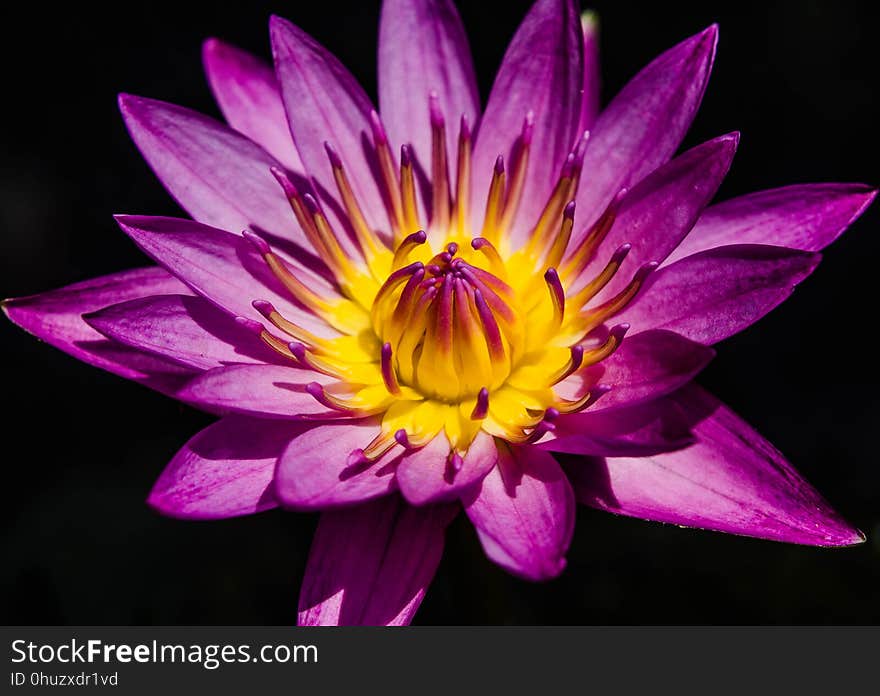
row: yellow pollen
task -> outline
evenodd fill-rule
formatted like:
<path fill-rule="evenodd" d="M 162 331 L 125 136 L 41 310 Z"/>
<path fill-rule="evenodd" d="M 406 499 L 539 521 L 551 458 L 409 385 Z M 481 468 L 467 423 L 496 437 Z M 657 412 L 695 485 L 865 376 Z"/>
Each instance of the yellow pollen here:
<path fill-rule="evenodd" d="M 309 393 L 326 406 L 356 416 L 380 416 L 380 432 L 356 452 L 367 460 L 379 459 L 398 447 L 422 447 L 442 432 L 450 443 L 450 460 L 459 462 L 480 430 L 512 443 L 535 442 L 551 431 L 557 416 L 590 407 L 606 390 L 605 385 L 585 384 L 585 368 L 608 358 L 621 345 L 627 326 L 606 326 L 635 296 L 652 267 L 644 265 L 605 302 L 593 301 L 620 273 L 629 247 L 624 245 L 609 259 L 594 259 L 615 218 L 617 200 L 590 230 L 577 234 L 573 201 L 578 187 L 585 140 L 580 141 L 566 161 L 538 220 L 518 221 L 519 202 L 529 195 L 530 164 L 544 154 L 532 148 L 533 116 L 526 116 L 521 134 L 504 157 L 509 158 L 509 170 L 499 156 L 487 191 L 472 192 L 471 132 L 466 119 L 461 120 L 457 148 L 447 148 L 447 123 L 436 96 L 431 94 L 431 162 L 416 162 L 412 147 L 403 145 L 398 166 L 378 115 L 370 116 L 378 182 L 388 214 L 387 229 L 371 229 L 338 154 L 326 145 L 341 204 L 360 254 L 351 259 L 316 201 L 276 172 L 301 227 L 335 280 L 336 296 L 325 297 L 303 282 L 285 262 L 253 234 L 248 237 L 295 302 L 308 308 L 326 323 L 332 338 L 298 326 L 260 298 L 253 304 L 283 337 L 257 326 L 261 340 L 298 365 L 326 376 L 309 387 Z M 516 249 L 508 232 L 514 224 L 533 231 L 528 241 Z M 471 219 L 473 208 L 485 211 L 481 224 Z M 431 177 L 428 188 L 417 184 L 417 175 Z M 485 196 L 483 205 L 471 199 L 472 195 Z"/>

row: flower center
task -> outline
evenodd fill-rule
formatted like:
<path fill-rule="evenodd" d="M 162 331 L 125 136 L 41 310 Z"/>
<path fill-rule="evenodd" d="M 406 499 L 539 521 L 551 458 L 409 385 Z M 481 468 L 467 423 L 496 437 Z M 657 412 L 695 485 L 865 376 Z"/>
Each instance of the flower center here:
<path fill-rule="evenodd" d="M 630 302 L 655 264 L 641 266 L 628 284 L 596 305 L 595 300 L 615 276 L 630 248 L 622 245 L 600 269 L 590 273 L 601 245 L 614 222 L 620 197 L 573 243 L 574 205 L 587 134 L 566 160 L 543 212 L 532 224 L 528 241 L 513 251 L 507 234 L 524 194 L 533 122 L 529 114 L 515 143 L 509 172 L 499 155 L 488 190 L 480 236 L 472 236 L 469 210 L 471 135 L 466 119 L 461 121 L 454 184 L 449 172 L 444 119 L 434 98 L 431 102 L 432 152 L 428 201 L 419 206 L 411 148 L 404 144 L 397 167 L 378 115 L 371 116 L 376 176 L 388 213 L 390 231 L 377 231 L 368 224 L 351 185 L 341 155 L 325 144 L 341 203 L 334 213 L 353 234 L 351 240 L 339 237 L 315 197 L 299 191 L 283 172 L 273 170 L 303 231 L 335 280 L 337 296 L 322 296 L 300 280 L 263 239 L 247 231 L 245 235 L 294 299 L 326 322 L 328 335 L 316 335 L 281 315 L 270 303 L 257 299 L 253 306 L 273 325 L 269 330 L 253 320 L 241 319 L 271 347 L 298 365 L 326 376 L 306 387 L 314 398 L 343 417 L 381 416 L 382 433 L 361 452 L 367 459 L 377 458 L 396 446 L 419 447 L 444 431 L 455 456 L 463 455 L 480 429 L 511 442 L 537 441 L 545 435 L 559 415 L 585 409 L 610 387 L 598 383 L 602 370 L 592 369 L 618 348 L 628 327 L 624 325 L 605 325 Z M 423 226 L 421 208 L 430 208 L 430 217 Z"/>
<path fill-rule="evenodd" d="M 459 244 L 453 242 L 426 263 L 415 262 L 393 272 L 378 293 L 372 307 L 371 316 L 373 328 L 383 345 L 382 366 L 383 376 L 391 391 L 399 391 L 399 384 L 410 386 L 426 397 L 449 403 L 458 403 L 467 398 L 476 398 L 481 389 L 495 390 L 504 384 L 523 349 L 523 317 L 519 314 L 516 293 L 509 285 L 492 273 L 458 256 Z M 398 252 L 410 244 L 424 241 L 424 233 L 410 236 L 401 246 Z"/>

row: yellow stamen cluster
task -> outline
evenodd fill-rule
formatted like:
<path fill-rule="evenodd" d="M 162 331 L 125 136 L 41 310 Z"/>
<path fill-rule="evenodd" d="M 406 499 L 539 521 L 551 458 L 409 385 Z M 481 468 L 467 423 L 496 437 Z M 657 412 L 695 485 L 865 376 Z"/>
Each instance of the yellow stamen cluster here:
<path fill-rule="evenodd" d="M 478 237 L 471 236 L 469 210 L 471 145 L 468 124 L 462 119 L 454 182 L 450 182 L 444 119 L 432 99 L 431 219 L 424 226 L 419 218 L 412 153 L 404 146 L 398 167 L 377 115 L 372 120 L 379 184 L 383 186 L 391 227 L 388 239 L 370 227 L 353 192 L 340 155 L 326 146 L 341 201 L 360 249 L 359 259 L 345 253 L 315 198 L 299 192 L 281 172 L 274 171 L 308 240 L 336 279 L 338 297 L 322 298 L 298 280 L 281 258 L 260 239 L 248 234 L 271 270 L 295 298 L 339 334 L 331 338 L 319 337 L 286 319 L 265 301 L 254 304 L 274 328 L 260 331 L 266 344 L 301 365 L 335 378 L 329 386 L 309 385 L 310 394 L 329 407 L 351 416 L 381 416 L 381 435 L 363 448 L 366 458 L 378 458 L 398 444 L 416 448 L 444 431 L 455 453 L 463 454 L 480 429 L 516 444 L 541 438 L 558 415 L 583 409 L 600 395 L 603 387 L 587 388 L 577 401 L 562 400 L 553 387 L 578 371 L 604 360 L 620 345 L 626 326 L 602 332 L 605 323 L 632 299 L 651 267 L 642 268 L 624 289 L 598 306 L 586 308 L 617 272 L 629 248 L 621 247 L 597 276 L 573 291 L 614 221 L 615 202 L 573 250 L 569 248 L 574 222 L 574 204 L 585 140 L 580 143 L 565 164 L 555 188 L 526 245 L 512 251 L 506 234 L 525 190 L 532 122 L 527 116 L 509 173 L 499 157 L 486 199 L 485 220 Z"/>

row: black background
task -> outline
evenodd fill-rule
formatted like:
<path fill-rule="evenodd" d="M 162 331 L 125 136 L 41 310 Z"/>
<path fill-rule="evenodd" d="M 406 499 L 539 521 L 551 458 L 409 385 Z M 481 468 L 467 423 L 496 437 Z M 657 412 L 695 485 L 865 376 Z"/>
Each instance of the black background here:
<path fill-rule="evenodd" d="M 826 551 L 663 526 L 580 509 L 567 572 L 551 583 L 534 585 L 512 578 L 485 560 L 470 526 L 461 518 L 451 527 L 442 563 L 416 623 L 871 623 L 880 621 L 880 470 L 875 446 L 880 412 L 876 333 L 880 209 L 876 205 L 826 254 L 824 263 L 787 303 L 745 333 L 725 342 L 701 379 L 780 447 L 841 512 L 868 534 L 868 542 L 854 549 Z M 297 592 L 317 516 L 275 512 L 243 519 L 198 524 L 159 518 L 143 502 L 152 482 L 179 446 L 211 419 L 159 395 L 77 362 L 2 321 L 2 531 L 0 535 L 0 619 L 3 623 L 54 624 L 228 623 L 281 624 L 294 622 Z M 375 96 L 376 2 L 263 2 L 231 3 L 6 4 L 2 12 L 2 163 L 0 177 L 0 296 L 26 295 L 146 262 L 114 224 L 111 213 L 180 214 L 129 142 L 116 109 L 116 92 L 127 91 L 217 113 L 200 70 L 200 41 L 213 34 L 268 57 L 267 18 L 273 12 L 287 16 L 329 46 Z M 601 16 L 605 101 L 656 54 L 716 20 L 722 30 L 713 79 L 686 146 L 738 128 L 744 136 L 720 198 L 798 181 L 879 181 L 876 128 L 880 120 L 875 3 L 834 0 L 780 3 L 595 1 Z M 484 98 L 502 53 L 528 2 L 459 2 L 471 41 Z"/>

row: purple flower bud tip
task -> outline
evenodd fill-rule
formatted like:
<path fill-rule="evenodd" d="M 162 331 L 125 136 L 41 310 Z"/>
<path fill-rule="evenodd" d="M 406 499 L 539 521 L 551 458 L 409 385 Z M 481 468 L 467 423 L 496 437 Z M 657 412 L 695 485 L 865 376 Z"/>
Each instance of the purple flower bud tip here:
<path fill-rule="evenodd" d="M 317 201 L 311 194 L 308 193 L 303 195 L 303 200 L 310 213 L 313 215 L 317 214 L 321 211 Z"/>
<path fill-rule="evenodd" d="M 438 95 L 435 91 L 431 91 L 429 95 L 429 107 L 430 123 L 433 128 L 442 128 L 445 123 L 444 117 L 440 107 Z"/>
<path fill-rule="evenodd" d="M 406 449 L 412 449 L 408 436 L 405 429 L 400 429 L 395 432 L 394 437 L 397 443 Z"/>
<path fill-rule="evenodd" d="M 500 175 L 504 173 L 504 159 L 502 155 L 499 155 L 495 163 L 494 170 L 496 175 Z"/>
<path fill-rule="evenodd" d="M 274 306 L 269 302 L 265 300 L 254 300 L 251 305 L 263 316 L 268 319 L 269 317 L 275 310 Z"/>
<path fill-rule="evenodd" d="M 611 334 L 615 336 L 618 340 L 623 338 L 630 328 L 630 323 L 620 323 L 622 324 L 615 325 L 610 331 Z"/>
<path fill-rule="evenodd" d="M 263 325 L 258 321 L 242 316 L 236 316 L 234 319 L 237 323 L 245 329 L 255 334 L 260 335 L 264 329 Z"/>
<path fill-rule="evenodd" d="M 289 198 L 296 198 L 299 194 L 296 188 L 287 175 L 282 169 L 272 166 L 274 167 L 270 167 L 270 171 L 276 180 L 281 186 L 285 194 Z"/>
<path fill-rule="evenodd" d="M 575 212 L 576 204 L 574 200 L 571 200 L 565 207 L 563 213 L 564 218 L 573 219 Z"/>
<path fill-rule="evenodd" d="M 452 452 L 450 458 L 450 465 L 453 471 L 456 473 L 460 472 L 463 467 L 463 459 L 458 452 Z"/>
<path fill-rule="evenodd" d="M 288 348 L 297 360 L 301 362 L 305 362 L 306 352 L 306 346 L 299 342 L 292 342 L 288 344 Z"/>
<path fill-rule="evenodd" d="M 470 140 L 471 136 L 471 131 L 469 121 L 466 114 L 462 114 L 460 121 L 460 139 L 465 140 Z"/>
<path fill-rule="evenodd" d="M 405 144 L 401 146 L 401 155 L 400 157 L 401 167 L 407 168 L 411 166 L 412 158 L 412 154 L 410 146 Z"/>
<path fill-rule="evenodd" d="M 248 230 L 242 231 L 242 236 L 250 243 L 251 243 L 260 254 L 265 256 L 271 252 L 269 245 L 259 236 Z"/>
<path fill-rule="evenodd" d="M 532 141 L 534 133 L 534 125 L 535 119 L 533 111 L 529 111 L 526 115 L 523 124 L 521 134 L 521 141 L 524 146 L 529 146 Z"/>
<path fill-rule="evenodd" d="M 346 466 L 349 468 L 353 468 L 369 463 L 369 460 L 364 453 L 363 449 L 358 448 L 349 453 L 346 462 Z"/>
<path fill-rule="evenodd" d="M 324 146 L 332 167 L 336 169 L 341 169 L 343 165 L 341 159 L 338 154 L 329 141 L 324 141 Z"/>
<path fill-rule="evenodd" d="M 371 110 L 369 118 L 375 144 L 378 145 L 387 145 L 388 141 L 387 135 L 378 113 L 374 110 Z"/>

